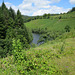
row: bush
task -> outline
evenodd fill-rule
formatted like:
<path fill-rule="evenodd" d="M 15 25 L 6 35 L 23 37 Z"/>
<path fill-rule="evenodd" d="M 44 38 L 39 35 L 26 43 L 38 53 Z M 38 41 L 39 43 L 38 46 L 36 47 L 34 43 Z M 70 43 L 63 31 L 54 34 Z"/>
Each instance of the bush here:
<path fill-rule="evenodd" d="M 30 48 L 30 45 L 28 43 L 28 39 L 25 38 L 27 38 L 26 35 L 25 30 L 24 30 L 20 28 L 19 29 L 15 28 L 16 29 L 11 28 L 7 30 L 7 33 L 5 41 L 5 49 L 7 52 L 5 53 L 9 53 L 11 56 L 13 48 L 12 45 L 12 41 L 13 37 L 16 41 L 19 39 L 20 39 L 20 41 L 22 44 L 23 49 L 26 48 Z"/>
<path fill-rule="evenodd" d="M 71 27 L 67 25 L 65 27 L 66 32 L 70 32 Z"/>

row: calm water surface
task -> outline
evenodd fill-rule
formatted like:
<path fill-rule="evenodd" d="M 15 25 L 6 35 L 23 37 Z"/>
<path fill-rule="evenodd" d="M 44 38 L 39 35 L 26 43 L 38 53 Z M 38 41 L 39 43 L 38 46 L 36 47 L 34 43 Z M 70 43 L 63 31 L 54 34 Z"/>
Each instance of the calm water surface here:
<path fill-rule="evenodd" d="M 39 43 L 37 43 L 40 37 L 40 34 L 32 33 L 33 37 L 33 39 L 32 43 L 37 44 Z"/>
<path fill-rule="evenodd" d="M 38 43 L 38 41 L 40 37 L 41 34 L 32 33 L 33 37 L 33 39 L 32 43 L 39 45 L 38 46 L 44 43 L 43 41 Z"/>

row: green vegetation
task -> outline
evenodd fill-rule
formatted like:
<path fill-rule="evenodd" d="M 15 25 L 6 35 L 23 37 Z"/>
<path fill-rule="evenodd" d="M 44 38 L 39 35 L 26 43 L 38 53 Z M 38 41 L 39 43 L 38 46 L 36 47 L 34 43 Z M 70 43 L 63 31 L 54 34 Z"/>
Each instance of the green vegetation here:
<path fill-rule="evenodd" d="M 65 26 L 65 28 L 66 32 L 70 32 L 70 26 L 66 25 L 68 26 Z"/>
<path fill-rule="evenodd" d="M 52 40 L 53 40 L 59 36 L 66 32 L 74 31 L 75 29 L 75 10 L 74 12 L 66 13 L 66 14 L 52 15 L 51 17 L 51 14 L 49 19 L 41 19 L 33 20 L 29 22 L 25 23 L 26 27 L 30 29 L 30 31 L 31 29 L 33 33 L 37 33 L 41 34 L 40 38 L 38 42 L 38 43 L 42 41 L 47 42 L 45 41 Z M 47 17 L 47 14 L 45 14 L 43 15 Z"/>
<path fill-rule="evenodd" d="M 65 14 L 55 14 L 53 15 L 49 14 L 45 14 L 42 16 L 32 17 L 35 18 L 32 20 L 34 21 L 30 21 L 31 19 L 28 20 L 31 22 L 25 23 L 26 25 L 25 27 L 23 19 L 24 18 L 26 17 L 22 16 L 19 10 L 18 10 L 16 15 L 15 12 L 10 6 L 10 10 L 9 8 L 8 10 L 3 1 L 1 8 L 0 6 L 0 75 L 75 75 L 75 24 L 75 8 L 74 8 L 69 12 Z M 31 44 L 32 47 L 31 48 L 29 44 L 31 43 L 32 39 L 31 29 L 33 32 L 41 34 L 40 39 L 38 42 L 43 41 L 47 42 L 37 47 L 35 44 Z M 36 19 L 38 20 L 34 20 L 34 19 Z"/>
<path fill-rule="evenodd" d="M 66 33 L 62 35 L 55 40 L 54 41 L 50 41 L 38 47 L 29 49 L 30 50 L 23 50 L 22 47 L 20 40 L 16 41 L 18 42 L 16 44 L 14 38 L 13 41 L 13 52 L 14 50 L 13 54 L 14 52 L 13 56 L 9 56 L 5 58 L 1 59 L 0 60 L 0 74 L 7 75 L 11 74 L 14 75 L 40 75 L 40 74 L 47 75 L 45 74 L 50 75 L 74 75 L 75 73 L 75 56 L 74 58 L 75 54 L 75 32 L 66 32 Z"/>
<path fill-rule="evenodd" d="M 11 55 L 12 53 L 13 48 L 12 47 L 12 39 L 14 38 L 16 40 L 20 39 L 21 44 L 22 42 L 23 48 L 29 48 L 30 46 L 29 45 L 32 40 L 32 35 L 30 31 L 28 30 L 24 24 L 22 17 L 22 16 L 19 10 L 17 11 L 17 15 L 14 10 L 10 7 L 10 9 L 8 9 L 4 3 L 3 1 L 1 8 L 0 6 L 0 57 L 6 57 L 7 55 L 7 53 Z"/>
<path fill-rule="evenodd" d="M 73 7 L 68 13 L 75 11 L 75 7 Z"/>
<path fill-rule="evenodd" d="M 43 28 L 43 30 L 47 29 L 49 31 L 66 31 L 64 29 L 66 25 L 68 25 L 72 28 L 70 29 L 74 29 L 75 28 L 74 23 L 75 25 L 75 18 L 70 19 L 72 18 L 68 19 L 70 18 L 66 19 L 52 19 L 54 20 L 48 19 L 43 19 L 39 20 L 41 19 L 31 21 L 26 23 L 25 23 L 28 28 L 32 30 L 36 30 L 34 29 L 39 30 L 39 29 L 42 30 Z M 67 13 L 66 15 L 68 16 Z M 54 18 L 54 17 L 53 16 L 53 18 Z"/>
<path fill-rule="evenodd" d="M 22 18 L 23 17 L 25 23 L 31 21 L 31 20 L 42 19 L 64 19 L 71 18 L 75 18 L 75 7 L 74 7 L 69 11 L 67 12 L 67 16 L 64 12 L 64 14 L 60 13 L 62 14 L 49 14 L 51 13 L 46 14 L 46 13 L 41 16 L 24 16 L 23 14 Z"/>

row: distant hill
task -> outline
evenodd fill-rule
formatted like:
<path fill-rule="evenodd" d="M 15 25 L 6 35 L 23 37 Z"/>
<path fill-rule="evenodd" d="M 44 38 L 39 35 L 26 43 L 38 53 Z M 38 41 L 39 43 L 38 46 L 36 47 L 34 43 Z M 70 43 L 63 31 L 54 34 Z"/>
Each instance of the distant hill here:
<path fill-rule="evenodd" d="M 39 29 L 45 29 L 45 28 L 49 31 L 62 31 L 63 30 L 64 32 L 64 28 L 67 24 L 68 25 L 72 28 L 70 29 L 74 29 L 75 27 L 75 10 L 74 12 L 61 14 L 59 15 L 50 16 L 50 18 L 48 19 L 41 19 L 33 20 L 29 22 L 25 23 L 28 28 L 32 30 L 37 29 L 41 28 Z"/>
<path fill-rule="evenodd" d="M 30 18 L 32 18 L 32 16 L 22 15 L 24 22 L 28 22 L 26 21 Z"/>
<path fill-rule="evenodd" d="M 25 23 L 31 21 L 31 20 L 36 20 L 36 19 L 50 19 L 52 17 L 53 18 L 55 17 L 55 18 L 58 18 L 61 19 L 61 16 L 62 18 L 67 18 L 69 16 L 69 17 L 75 17 L 75 15 L 73 15 L 75 13 L 75 7 L 73 7 L 71 10 L 66 13 L 60 13 L 60 14 L 51 14 L 49 13 L 47 14 L 46 13 L 42 15 L 41 16 L 37 15 L 37 16 L 27 16 L 27 15 L 22 15 Z M 69 13 L 72 13 L 72 15 L 70 14 L 69 15 L 65 15 Z M 72 12 L 73 12 L 73 13 Z"/>

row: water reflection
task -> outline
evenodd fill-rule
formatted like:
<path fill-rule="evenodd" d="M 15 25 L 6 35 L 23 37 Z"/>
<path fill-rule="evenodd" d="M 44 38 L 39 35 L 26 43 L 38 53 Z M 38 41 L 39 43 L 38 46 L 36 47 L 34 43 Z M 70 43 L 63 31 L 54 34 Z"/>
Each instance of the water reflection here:
<path fill-rule="evenodd" d="M 41 34 L 32 33 L 33 37 L 33 39 L 32 43 L 39 45 L 38 46 L 44 43 L 44 41 L 42 41 L 38 43 L 38 41 L 40 38 L 40 36 Z"/>
<path fill-rule="evenodd" d="M 40 34 L 32 33 L 33 37 L 33 39 L 32 43 L 37 44 L 38 44 L 38 41 L 40 37 Z"/>

